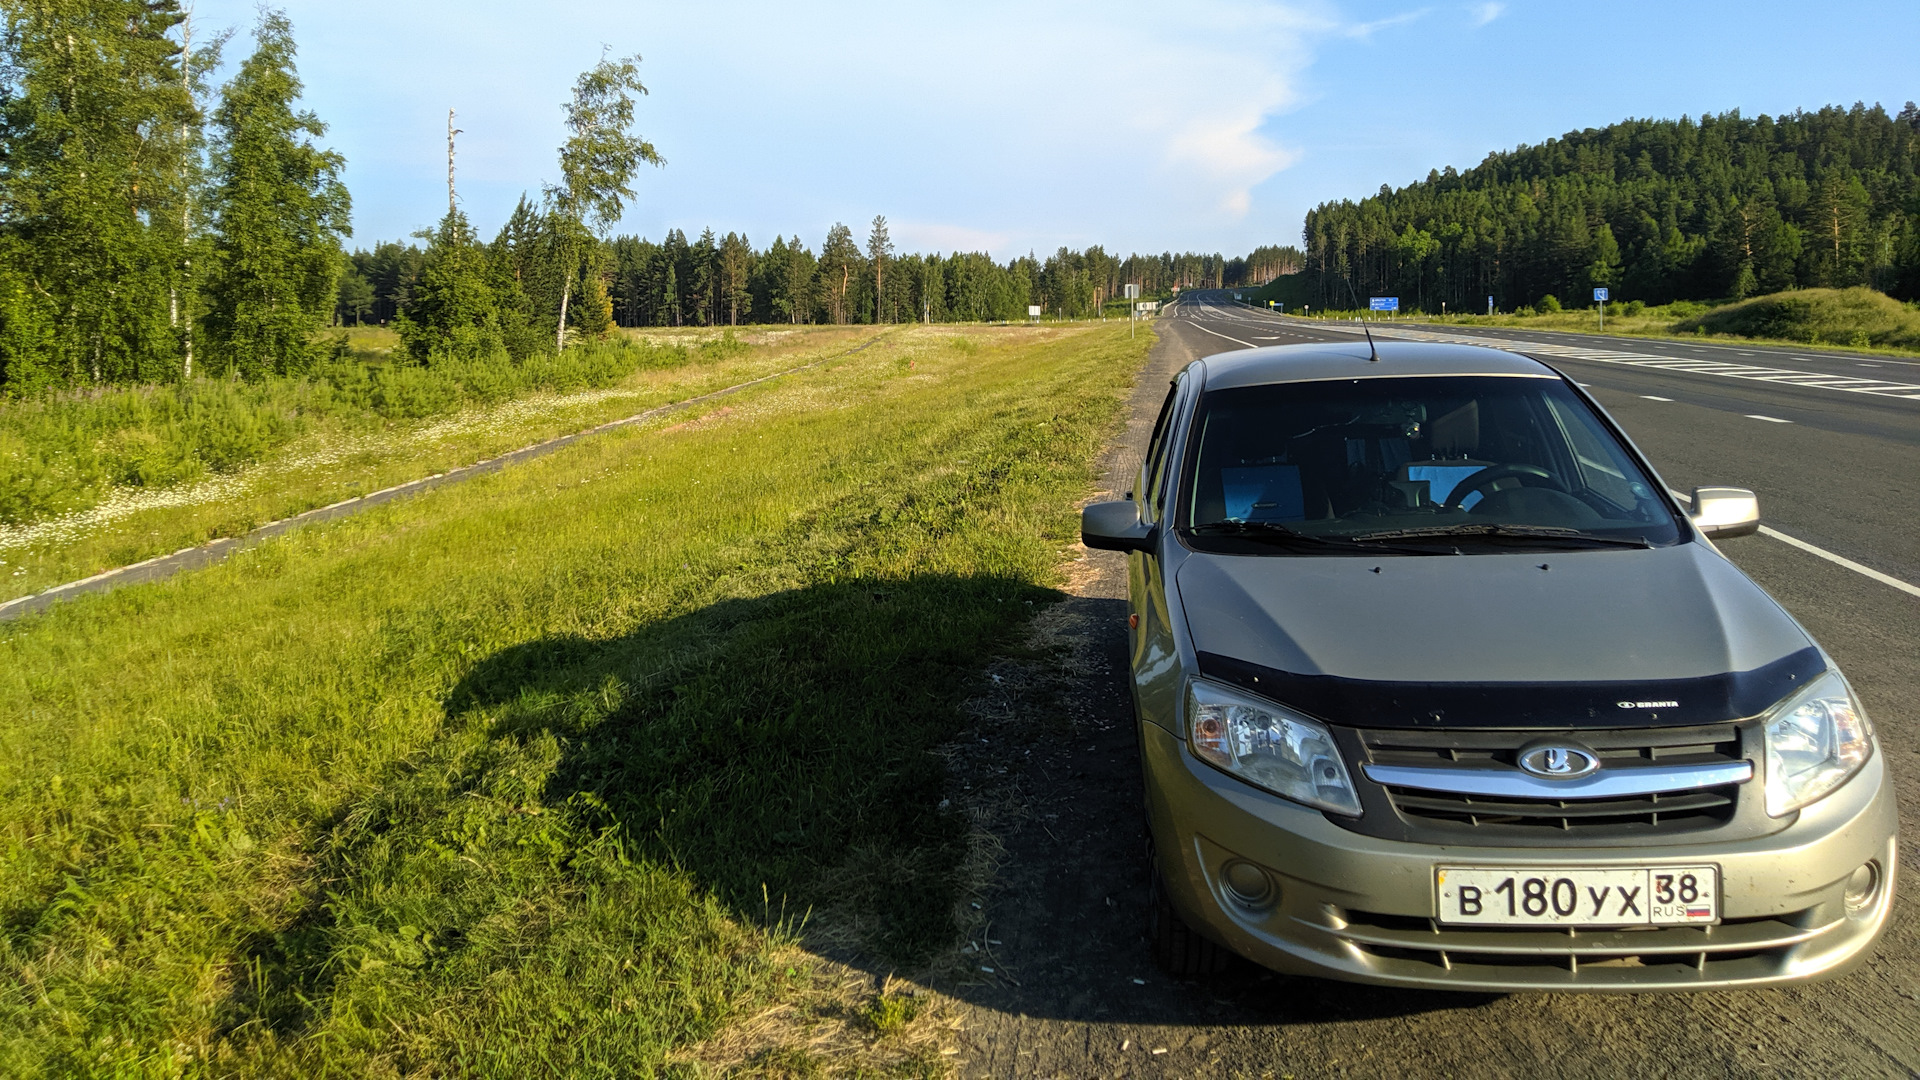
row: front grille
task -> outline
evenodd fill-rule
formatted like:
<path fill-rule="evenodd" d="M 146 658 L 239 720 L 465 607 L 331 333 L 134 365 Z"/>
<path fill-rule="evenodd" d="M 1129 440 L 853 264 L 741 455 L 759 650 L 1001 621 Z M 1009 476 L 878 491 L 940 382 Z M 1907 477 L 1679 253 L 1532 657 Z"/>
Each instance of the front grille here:
<path fill-rule="evenodd" d="M 1544 737 L 1560 734 L 1596 751 L 1603 772 L 1655 765 L 1667 767 L 1720 766 L 1752 761 L 1758 777 L 1757 744 L 1739 723 L 1695 727 L 1574 732 L 1459 730 L 1441 731 L 1354 729 L 1343 740 L 1352 756 L 1354 780 L 1362 787 L 1362 805 L 1389 810 L 1408 839 L 1496 843 L 1623 842 L 1724 829 L 1741 817 L 1742 793 L 1753 781 L 1662 792 L 1599 798 L 1566 798 L 1476 795 L 1375 783 L 1365 775 L 1366 765 L 1409 766 L 1430 770 L 1517 769 L 1520 749 Z M 1383 821 L 1363 818 L 1342 823 L 1372 835 L 1388 835 Z M 1750 826 L 1765 832 L 1766 822 L 1753 821 Z"/>
<path fill-rule="evenodd" d="M 1491 979 L 1526 978 L 1526 970 L 1558 970 L 1568 985 L 1625 978 L 1629 981 L 1658 973 L 1684 981 L 1768 977 L 1784 969 L 1797 945 L 1820 935 L 1831 921 L 1831 913 L 1816 908 L 1784 915 L 1726 920 L 1717 925 L 1577 930 L 1518 928 L 1448 928 L 1426 919 L 1344 910 L 1337 921 L 1339 936 L 1398 975 L 1418 975 L 1421 969 Z"/>
<path fill-rule="evenodd" d="M 1665 823 L 1669 830 L 1714 827 L 1731 819 L 1737 793 L 1734 784 L 1701 791 L 1584 801 L 1556 800 L 1502 799 L 1390 787 L 1386 789 L 1394 805 L 1403 815 L 1475 826 L 1490 825 L 1541 826 L 1563 830 L 1644 827 L 1650 830 Z"/>

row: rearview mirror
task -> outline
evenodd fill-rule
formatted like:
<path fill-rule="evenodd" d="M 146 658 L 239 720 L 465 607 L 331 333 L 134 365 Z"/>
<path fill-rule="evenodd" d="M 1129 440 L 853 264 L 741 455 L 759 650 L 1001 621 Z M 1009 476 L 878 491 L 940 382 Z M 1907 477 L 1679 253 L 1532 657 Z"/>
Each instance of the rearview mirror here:
<path fill-rule="evenodd" d="M 1137 504 L 1130 500 L 1089 504 L 1082 511 L 1082 542 L 1087 548 L 1121 551 L 1150 551 L 1158 537 L 1156 528 L 1142 522 Z"/>
<path fill-rule="evenodd" d="M 1725 487 L 1702 487 L 1693 490 L 1691 522 L 1708 539 L 1722 539 L 1752 535 L 1759 530 L 1760 518 L 1756 495 L 1751 490 Z"/>

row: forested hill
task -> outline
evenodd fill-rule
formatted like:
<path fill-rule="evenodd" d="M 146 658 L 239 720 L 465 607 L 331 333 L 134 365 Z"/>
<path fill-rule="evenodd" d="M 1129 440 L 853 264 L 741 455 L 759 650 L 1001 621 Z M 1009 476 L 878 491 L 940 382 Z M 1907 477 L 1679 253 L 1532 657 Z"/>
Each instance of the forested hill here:
<path fill-rule="evenodd" d="M 1546 294 L 1585 305 L 1594 286 L 1608 286 L 1617 300 L 1719 299 L 1800 287 L 1868 285 L 1911 300 L 1920 296 L 1920 113 L 1911 101 L 1894 117 L 1876 104 L 1747 119 L 1736 112 L 1675 120 L 1631 120 L 1491 155 L 1471 170 L 1430 173 L 1426 180 L 1360 200 L 1324 204 L 1309 212 L 1305 225 L 1307 289 L 1320 305 L 1350 307 L 1352 296 L 1397 295 L 1405 308 L 1483 311 L 1490 294 L 1503 311 L 1540 302 Z"/>

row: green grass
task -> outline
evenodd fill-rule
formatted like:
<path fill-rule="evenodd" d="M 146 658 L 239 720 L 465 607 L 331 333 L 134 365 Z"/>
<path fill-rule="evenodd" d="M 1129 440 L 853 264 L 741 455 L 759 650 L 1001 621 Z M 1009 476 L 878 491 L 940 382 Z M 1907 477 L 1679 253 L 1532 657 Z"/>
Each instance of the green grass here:
<path fill-rule="evenodd" d="M 251 383 L 202 378 L 179 384 L 59 393 L 0 406 L 0 523 L 17 524 L 93 505 L 111 486 L 162 487 L 238 470 L 272 455 L 300 434 L 329 421 L 352 428 L 448 414 L 473 405 L 491 405 L 533 392 L 563 392 L 609 386 L 640 369 L 684 366 L 691 358 L 688 349 L 617 339 L 515 364 L 503 357 L 425 367 L 407 364 L 330 361 L 299 378 L 273 378 Z"/>
<path fill-rule="evenodd" d="M 217 380 L 0 403 L 0 504 L 14 507 L 0 514 L 0 598 L 10 598 L 216 538 L 237 535 L 268 521 L 417 478 L 839 352 L 874 335 L 873 329 L 746 330 L 737 340 L 713 331 L 667 331 L 585 347 L 520 365 L 461 365 L 431 369 L 338 363 L 305 378 L 237 384 Z"/>
<path fill-rule="evenodd" d="M 1857 287 L 1846 289 L 1809 289 L 1778 293 L 1718 307 L 1675 325 L 1678 333 L 1700 332 L 1860 348 L 1920 349 L 1920 307 L 1902 303 L 1874 290 Z"/>
<path fill-rule="evenodd" d="M 796 992 L 808 973 L 780 960 L 778 926 L 796 926 L 908 966 L 951 943 L 966 822 L 939 807 L 946 778 L 933 751 L 965 725 L 956 706 L 985 660 L 1047 599 L 1097 452 L 1152 335 L 1088 326 L 902 330 L 884 346 L 731 399 L 730 410 L 657 431 L 617 431 L 508 471 L 271 542 L 202 573 L 75 602 L 0 630 L 0 964 L 0 1075 L 648 1075 L 747 1011 Z"/>

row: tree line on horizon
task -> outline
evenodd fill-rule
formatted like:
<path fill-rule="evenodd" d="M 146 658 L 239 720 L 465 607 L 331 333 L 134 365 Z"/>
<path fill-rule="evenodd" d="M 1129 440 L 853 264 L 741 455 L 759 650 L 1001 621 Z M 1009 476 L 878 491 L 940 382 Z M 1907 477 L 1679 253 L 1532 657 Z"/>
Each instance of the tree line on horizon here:
<path fill-rule="evenodd" d="M 1797 288 L 1868 286 L 1904 299 L 1920 299 L 1920 107 L 1910 102 L 1896 115 L 1861 104 L 1747 119 L 1736 112 L 1675 120 L 1631 120 L 1497 153 L 1463 173 L 1450 167 L 1402 188 L 1383 186 L 1375 196 L 1322 204 L 1308 213 L 1304 227 L 1305 273 L 1289 290 L 1317 307 L 1348 308 L 1367 296 L 1398 295 L 1404 309 L 1481 311 L 1489 295 L 1502 311 L 1539 304 L 1548 296 L 1584 304 L 1593 287 L 1608 287 L 1614 299 L 1660 304 L 1681 300 L 1734 299 Z"/>
<path fill-rule="evenodd" d="M 670 229 L 660 242 L 623 234 L 604 244 L 595 261 L 613 325 L 625 327 L 986 321 L 1026 319 L 1029 306 L 1040 306 L 1049 317 L 1074 318 L 1095 314 L 1133 283 L 1147 296 L 1166 295 L 1183 288 L 1255 286 L 1304 267 L 1304 255 L 1295 247 L 1265 246 L 1241 258 L 1193 253 L 1116 256 L 1098 245 L 1080 251 L 1064 247 L 1043 258 L 1030 254 L 1001 263 L 985 252 L 897 253 L 885 217 L 878 216 L 863 241 L 842 223 L 832 227 L 816 251 L 797 236 L 777 236 L 766 248 L 756 248 L 744 235 L 706 230 L 690 242 L 683 230 Z M 351 253 L 340 287 L 337 320 L 341 325 L 387 325 L 407 311 L 436 239 L 426 247 L 389 241 Z M 503 252 L 516 246 L 529 210 L 524 201 L 490 246 Z"/>

